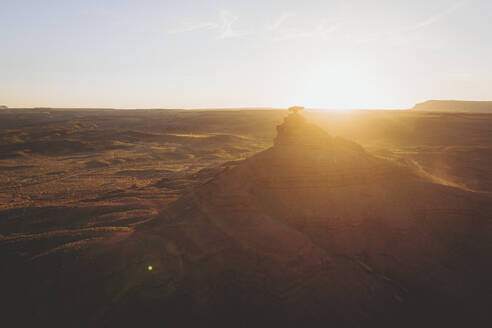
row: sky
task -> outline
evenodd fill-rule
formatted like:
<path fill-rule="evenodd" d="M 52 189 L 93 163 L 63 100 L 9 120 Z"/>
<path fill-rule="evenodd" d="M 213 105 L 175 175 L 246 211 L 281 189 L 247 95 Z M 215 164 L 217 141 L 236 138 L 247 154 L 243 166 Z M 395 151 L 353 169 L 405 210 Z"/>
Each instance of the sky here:
<path fill-rule="evenodd" d="M 492 0 L 314 0 L 250 1 L 130 0 L 0 0 L 0 104 L 13 107 L 210 108 L 239 107 L 283 107 L 302 105 L 311 108 L 409 108 L 418 102 L 434 99 L 492 100 Z"/>

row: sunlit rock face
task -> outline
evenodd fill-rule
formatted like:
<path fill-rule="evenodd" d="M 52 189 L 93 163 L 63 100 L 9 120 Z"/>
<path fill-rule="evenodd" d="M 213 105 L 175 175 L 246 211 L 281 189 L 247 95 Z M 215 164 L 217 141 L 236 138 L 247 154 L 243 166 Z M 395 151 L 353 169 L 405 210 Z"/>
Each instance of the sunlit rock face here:
<path fill-rule="evenodd" d="M 349 326 L 415 326 L 423 315 L 435 324 L 470 291 L 479 288 L 479 279 L 487 279 L 489 270 L 468 262 L 468 256 L 475 248 L 488 255 L 487 236 L 492 228 L 487 218 L 487 199 L 465 191 L 435 184 L 419 176 L 406 167 L 375 157 L 353 142 L 334 137 L 294 112 L 279 126 L 274 146 L 226 169 L 211 180 L 175 202 L 165 213 L 161 222 L 148 227 L 148 232 L 166 241 L 171 251 L 159 249 L 180 264 L 161 275 L 175 279 L 180 288 L 167 296 L 164 304 L 175 304 L 175 298 L 192 309 L 195 316 L 187 316 L 186 320 L 196 319 L 221 326 L 231 326 L 240 322 L 245 326 Z M 456 252 L 456 246 L 463 240 L 473 240 L 473 245 Z M 465 267 L 473 265 L 476 270 L 448 270 L 449 267 Z M 451 322 L 459 323 L 462 318 L 457 311 Z M 141 299 L 141 305 L 155 300 Z M 168 313 L 169 319 L 178 314 Z"/>
<path fill-rule="evenodd" d="M 308 122 L 304 116 L 296 112 L 287 115 L 283 123 L 277 126 L 277 135 L 274 140 L 274 146 L 279 147 L 291 147 L 297 149 L 303 148 L 310 151 L 316 151 L 310 148 L 318 148 L 317 151 L 324 152 L 330 151 L 335 147 L 339 149 L 342 147 L 352 151 L 363 152 L 363 148 L 359 145 L 353 142 L 339 138 L 334 138 L 328 134 L 325 130 L 315 124 Z"/>
<path fill-rule="evenodd" d="M 332 143 L 332 138 L 322 129 L 314 124 L 308 123 L 304 117 L 298 113 L 292 113 L 286 117 L 283 123 L 277 127 L 277 135 L 274 141 L 275 146 L 293 146 L 297 145 L 310 146 L 320 146 L 322 145 L 327 146 Z"/>

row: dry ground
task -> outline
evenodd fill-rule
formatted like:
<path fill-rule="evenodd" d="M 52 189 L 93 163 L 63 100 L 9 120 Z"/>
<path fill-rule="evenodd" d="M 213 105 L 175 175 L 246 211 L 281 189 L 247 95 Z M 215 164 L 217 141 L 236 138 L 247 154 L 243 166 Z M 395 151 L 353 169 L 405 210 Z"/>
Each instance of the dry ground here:
<path fill-rule="evenodd" d="M 146 275 L 146 244 L 137 249 L 113 249 L 118 242 L 132 234 L 141 225 L 155 220 L 166 206 L 197 185 L 205 183 L 221 172 L 224 168 L 271 146 L 276 127 L 286 114 L 276 110 L 208 111 L 159 110 L 126 111 L 114 110 L 12 110 L 0 110 L 0 277 L 2 293 L 0 302 L 8 320 L 22 324 L 33 323 L 73 326 L 85 326 L 79 317 L 91 309 L 91 320 L 109 311 L 107 303 L 117 300 L 124 292 L 112 278 L 127 281 L 128 290 L 141 278 L 122 275 L 129 266 L 142 266 L 142 275 Z M 492 190 L 492 114 L 455 114 L 402 111 L 355 111 L 351 112 L 313 112 L 306 114 L 330 133 L 356 141 L 377 156 L 412 166 L 429 180 L 487 196 Z M 141 243 L 152 243 L 172 253 L 172 245 L 156 238 Z M 140 260 L 128 262 L 124 260 L 130 257 Z M 178 304 L 176 312 L 186 306 Z M 166 278 L 167 284 L 178 284 Z"/>

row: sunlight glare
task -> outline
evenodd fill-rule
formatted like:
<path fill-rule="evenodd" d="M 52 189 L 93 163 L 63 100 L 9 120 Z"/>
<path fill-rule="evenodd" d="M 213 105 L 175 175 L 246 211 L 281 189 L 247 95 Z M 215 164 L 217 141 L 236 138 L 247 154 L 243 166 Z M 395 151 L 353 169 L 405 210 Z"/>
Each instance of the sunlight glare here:
<path fill-rule="evenodd" d="M 370 76 L 367 72 L 359 70 L 355 67 L 349 64 L 342 65 L 323 65 L 314 70 L 310 71 L 305 77 L 300 98 L 307 100 L 303 103 L 312 108 L 355 109 L 362 109 L 381 104 L 388 103 L 392 101 L 391 93 L 388 86 L 381 87 L 381 81 L 376 77 Z"/>

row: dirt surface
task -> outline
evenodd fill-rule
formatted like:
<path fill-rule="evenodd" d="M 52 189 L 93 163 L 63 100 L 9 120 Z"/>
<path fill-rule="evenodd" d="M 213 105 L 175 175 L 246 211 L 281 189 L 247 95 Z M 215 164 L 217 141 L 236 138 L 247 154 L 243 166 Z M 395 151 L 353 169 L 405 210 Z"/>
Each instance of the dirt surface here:
<path fill-rule="evenodd" d="M 492 321 L 488 313 L 492 292 L 491 239 L 492 145 L 492 115 L 431 113 L 398 111 L 310 112 L 304 115 L 318 127 L 294 121 L 292 128 L 276 129 L 288 113 L 274 110 L 212 111 L 151 110 L 143 111 L 91 110 L 9 109 L 0 112 L 0 254 L 1 307 L 10 326 L 35 325 L 61 327 L 162 325 L 195 326 L 264 326 L 335 325 L 339 327 L 380 326 L 486 326 Z"/>

